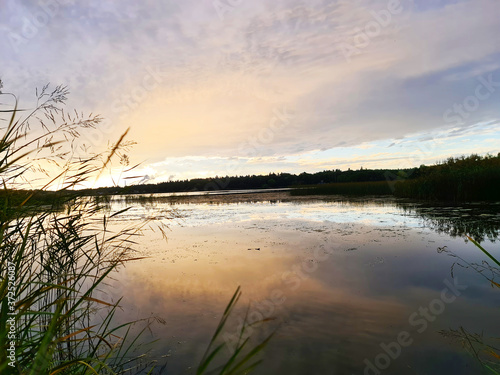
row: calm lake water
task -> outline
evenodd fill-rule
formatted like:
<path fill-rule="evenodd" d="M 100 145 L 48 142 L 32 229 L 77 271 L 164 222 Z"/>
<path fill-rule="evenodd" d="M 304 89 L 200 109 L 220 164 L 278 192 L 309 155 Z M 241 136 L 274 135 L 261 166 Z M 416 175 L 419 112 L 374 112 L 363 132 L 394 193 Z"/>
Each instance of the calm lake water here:
<path fill-rule="evenodd" d="M 109 209 L 116 211 L 132 205 L 114 224 L 140 226 L 148 217 L 169 225 L 168 240 L 163 239 L 159 231 L 145 230 L 136 247 L 139 253 L 149 258 L 129 264 L 115 275 L 103 294 L 115 300 L 123 295 L 119 320 L 133 320 L 155 315 L 165 321 L 154 323 L 144 339 L 155 339 L 152 355 L 162 363 L 167 362 L 167 374 L 193 374 L 228 302 L 237 287 L 241 286 L 243 294 L 224 337 L 230 344 L 248 307 L 249 319 L 276 318 L 253 329 L 253 337 L 260 340 L 277 328 L 276 333 L 262 355 L 264 362 L 255 373 L 265 374 L 481 374 L 481 369 L 457 342 L 439 331 L 464 328 L 469 332 L 484 333 L 484 337 L 500 337 L 499 310 L 500 290 L 491 287 L 487 279 L 470 267 L 465 268 L 453 263 L 480 263 L 487 259 L 464 235 L 469 233 L 495 254 L 499 253 L 500 204 L 472 204 L 460 207 L 416 204 L 391 198 L 355 199 L 316 196 L 292 197 L 285 191 L 274 192 L 201 196 L 155 196 L 114 197 Z M 458 259 L 438 249 L 443 247 L 464 259 Z"/>

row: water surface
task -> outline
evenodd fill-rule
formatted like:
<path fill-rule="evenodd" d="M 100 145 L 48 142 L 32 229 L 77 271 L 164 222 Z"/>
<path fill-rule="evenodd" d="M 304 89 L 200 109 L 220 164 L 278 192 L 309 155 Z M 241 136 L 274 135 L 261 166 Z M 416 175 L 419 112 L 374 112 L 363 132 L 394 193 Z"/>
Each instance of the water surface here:
<path fill-rule="evenodd" d="M 457 343 L 444 336 L 439 331 L 463 327 L 472 332 L 484 332 L 488 336 L 500 337 L 500 327 L 497 322 L 500 293 L 482 276 L 473 270 L 453 265 L 458 259 L 438 249 L 445 248 L 469 262 L 481 263 L 485 258 L 463 235 L 470 234 L 488 248 L 498 251 L 497 239 L 500 227 L 500 205 L 480 203 L 457 207 L 420 204 L 396 200 L 392 198 L 350 199 L 339 197 L 292 197 L 285 191 L 278 192 L 192 196 L 157 195 L 113 198 L 110 210 L 116 211 L 132 205 L 132 209 L 123 214 L 116 225 L 140 225 L 149 216 L 169 225 L 168 240 L 164 240 L 158 231 L 146 231 L 139 240 L 138 251 L 149 258 L 128 265 L 117 274 L 106 293 L 114 298 L 124 296 L 120 319 L 131 320 L 155 315 L 164 319 L 165 324 L 153 324 L 151 331 L 155 343 L 153 355 L 167 362 L 168 374 L 192 374 L 205 349 L 226 305 L 238 285 L 242 287 L 243 297 L 224 336 L 230 344 L 247 308 L 251 319 L 276 318 L 254 329 L 253 337 L 258 339 L 277 328 L 277 332 L 263 354 L 264 361 L 257 374 L 378 374 L 474 374 L 482 371 Z M 407 340 L 399 353 L 392 344 L 402 334 Z M 391 359 L 383 348 L 388 346 L 395 350 Z"/>

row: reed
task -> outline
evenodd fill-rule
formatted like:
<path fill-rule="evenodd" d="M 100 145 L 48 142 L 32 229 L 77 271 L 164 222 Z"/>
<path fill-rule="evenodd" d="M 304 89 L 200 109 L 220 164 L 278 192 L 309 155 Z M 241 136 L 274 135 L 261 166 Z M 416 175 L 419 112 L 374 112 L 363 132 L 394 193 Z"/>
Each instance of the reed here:
<path fill-rule="evenodd" d="M 111 323 L 119 303 L 112 304 L 96 297 L 96 292 L 106 278 L 122 264 L 136 258 L 131 247 L 137 229 L 126 228 L 118 233 L 112 233 L 107 229 L 116 214 L 102 214 L 100 205 L 88 199 L 75 196 L 71 189 L 92 178 L 104 168 L 128 146 L 121 138 L 109 152 L 82 157 L 71 157 L 78 153 L 72 146 L 81 129 L 94 127 L 101 121 L 98 116 L 84 117 L 80 114 L 68 115 L 62 107 L 69 91 L 60 85 L 51 91 L 47 85 L 37 95 L 37 106 L 23 117 L 24 111 L 17 109 L 17 98 L 12 109 L 1 111 L 9 117 L 2 119 L 6 122 L 0 141 L 0 174 L 2 181 L 0 230 L 0 374 L 116 374 L 146 365 L 141 357 L 133 357 L 128 333 L 133 322 L 117 327 Z M 34 175 L 46 176 L 46 182 L 40 190 L 21 190 Z M 47 188 L 56 183 L 63 187 L 55 192 L 46 192 Z M 31 126 L 39 119 L 42 131 L 34 131 Z M 92 323 L 97 311 L 104 317 L 100 322 Z M 49 170 L 44 168 L 57 165 Z"/>
<path fill-rule="evenodd" d="M 96 127 L 102 119 L 98 116 L 84 116 L 79 113 L 69 114 L 63 109 L 68 90 L 61 85 L 50 91 L 46 85 L 37 95 L 37 104 L 33 110 L 25 111 L 17 108 L 17 97 L 10 95 L 16 100 L 11 109 L 1 111 L 5 123 L 0 140 L 0 176 L 2 183 L 0 198 L 0 374 L 128 374 L 162 372 L 167 364 L 157 362 L 138 350 L 142 334 L 153 323 L 163 321 L 156 317 L 116 325 L 114 318 L 120 302 L 111 303 L 100 298 L 98 293 L 107 279 L 125 263 L 141 259 L 134 250 L 135 240 L 143 227 L 150 223 L 146 220 L 142 227 L 126 227 L 116 232 L 111 225 L 127 208 L 115 213 L 105 210 L 108 197 L 83 197 L 73 191 L 84 182 L 90 183 L 117 159 L 123 162 L 131 144 L 125 140 L 126 132 L 106 152 L 94 153 L 76 146 L 81 130 Z M 267 344 L 268 340 L 252 348 L 247 342 L 237 347 L 221 370 L 208 369 L 221 357 L 218 350 L 203 359 L 198 374 L 212 373 L 231 374 L 251 371 L 257 364 L 248 362 Z M 240 295 L 239 289 L 227 307 L 222 320 L 207 350 L 211 349 Z M 42 188 L 33 189 L 28 183 L 41 174 Z M 144 326 L 137 332 L 135 326 L 140 323 Z M 55 191 L 48 191 L 55 185 L 60 187 Z M 40 125 L 35 131 L 32 123 Z"/>
<path fill-rule="evenodd" d="M 479 362 L 487 373 L 500 375 L 500 347 L 498 343 L 499 338 L 489 337 L 484 332 L 480 333 L 470 332 L 461 326 L 457 329 L 443 330 L 439 332 L 442 336 L 460 344 L 463 348 Z M 486 250 L 480 243 L 470 236 L 464 237 L 480 250 L 488 259 L 478 263 L 469 262 L 469 261 L 447 249 L 446 247 L 437 249 L 442 252 L 456 259 L 452 266 L 451 271 L 453 276 L 455 266 L 476 271 L 480 275 L 490 284 L 492 288 L 499 289 L 500 285 L 497 280 L 500 275 L 500 260 L 494 252 Z"/>
<path fill-rule="evenodd" d="M 500 191 L 497 187 L 500 183 L 500 153 L 497 156 L 487 155 L 483 157 L 476 155 L 464 156 L 457 158 L 450 158 L 439 164 L 428 167 L 422 166 L 419 171 L 419 178 L 404 180 L 396 182 L 395 187 L 395 196 L 400 197 L 453 202 L 464 201 L 496 201 L 500 200 Z"/>

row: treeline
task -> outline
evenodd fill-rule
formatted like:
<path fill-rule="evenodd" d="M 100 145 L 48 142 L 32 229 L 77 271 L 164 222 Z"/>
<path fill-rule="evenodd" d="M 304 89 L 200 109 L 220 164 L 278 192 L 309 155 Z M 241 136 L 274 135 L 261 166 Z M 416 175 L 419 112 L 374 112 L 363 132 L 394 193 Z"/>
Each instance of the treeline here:
<path fill-rule="evenodd" d="M 180 180 L 149 184 L 133 185 L 125 187 L 110 187 L 94 189 L 80 190 L 81 193 L 90 195 L 99 194 L 143 194 L 177 192 L 228 190 L 262 189 L 283 188 L 306 185 L 318 185 L 334 183 L 361 182 L 392 181 L 399 179 L 418 176 L 419 168 L 410 169 L 393 169 L 389 170 L 379 169 L 372 170 L 366 169 L 341 171 L 340 169 L 311 173 L 292 174 L 288 173 L 272 173 L 264 175 L 228 176 L 202 179 Z"/>
<path fill-rule="evenodd" d="M 385 172 L 386 182 L 378 182 L 374 180 L 360 180 L 353 182 L 338 181 L 334 183 L 303 186 L 292 191 L 292 195 L 336 194 L 347 195 L 393 195 L 397 197 L 447 202 L 494 201 L 500 201 L 500 152 L 497 156 L 487 155 L 483 157 L 478 155 L 464 156 L 456 158 L 451 158 L 432 166 L 423 166 L 410 170 L 401 170 L 397 172 Z M 357 175 L 363 171 L 355 171 L 354 175 Z"/>
<path fill-rule="evenodd" d="M 474 154 L 468 157 L 464 156 L 457 158 L 450 158 L 443 162 L 430 167 L 420 166 L 417 178 L 396 182 L 394 194 L 399 197 L 456 202 L 454 201 L 462 201 L 500 200 L 500 152 L 497 156 L 487 155 L 483 157 Z"/>
<path fill-rule="evenodd" d="M 467 201 L 500 201 L 500 154 L 483 156 L 474 155 L 451 158 L 432 166 L 423 166 L 407 169 L 363 169 L 342 171 L 338 169 L 319 172 L 294 174 L 286 173 L 271 173 L 267 175 L 228 176 L 202 179 L 180 180 L 149 184 L 133 185 L 125 187 L 107 187 L 54 194 L 49 192 L 36 192 L 29 201 L 41 204 L 60 203 L 77 195 L 147 194 L 158 193 L 229 190 L 293 188 L 292 195 L 329 194 L 360 195 L 394 195 L 398 197 L 450 202 Z M 11 201 L 21 204 L 33 191 L 5 192 Z"/>

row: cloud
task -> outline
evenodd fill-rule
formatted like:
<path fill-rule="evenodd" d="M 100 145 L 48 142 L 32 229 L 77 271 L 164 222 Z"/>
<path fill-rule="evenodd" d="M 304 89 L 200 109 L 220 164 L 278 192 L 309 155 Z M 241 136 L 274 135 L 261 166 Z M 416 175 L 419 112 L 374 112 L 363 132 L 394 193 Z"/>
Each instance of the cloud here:
<path fill-rule="evenodd" d="M 72 92 L 71 106 L 99 113 L 110 120 L 97 147 L 130 126 L 132 137 L 140 143 L 133 153 L 136 159 L 154 163 L 169 157 L 181 158 L 190 156 L 228 158 L 232 157 L 273 158 L 348 147 L 364 147 L 380 140 L 396 139 L 420 132 L 424 142 L 434 130 L 457 127 L 444 119 L 444 112 L 474 94 L 479 77 L 492 76 L 500 82 L 499 2 L 494 0 L 425 2 L 405 0 L 400 2 L 402 11 L 391 15 L 390 21 L 373 32 L 374 22 L 388 12 L 389 1 L 261 1 L 243 2 L 230 8 L 221 19 L 212 1 L 167 2 L 150 0 L 139 3 L 131 1 L 91 1 L 84 3 L 54 0 L 51 13 L 34 1 L 5 1 L 1 13 L 2 35 L 0 39 L 2 75 L 6 88 L 32 98 L 33 86 L 49 82 L 68 84 Z M 499 94 L 497 89 L 459 124 L 458 133 L 475 131 L 477 124 L 500 119 Z M 295 117 L 277 130 L 273 130 L 274 110 L 284 107 L 293 112 Z M 36 32 L 27 36 L 26 31 L 44 11 L 47 17 L 34 28 Z M 355 43 L 370 27 L 373 33 L 366 46 Z M 356 46 L 357 53 L 346 59 L 345 44 Z M 262 159 L 262 168 L 291 166 L 268 164 Z M 14 43 L 16 34 L 22 42 Z"/>

